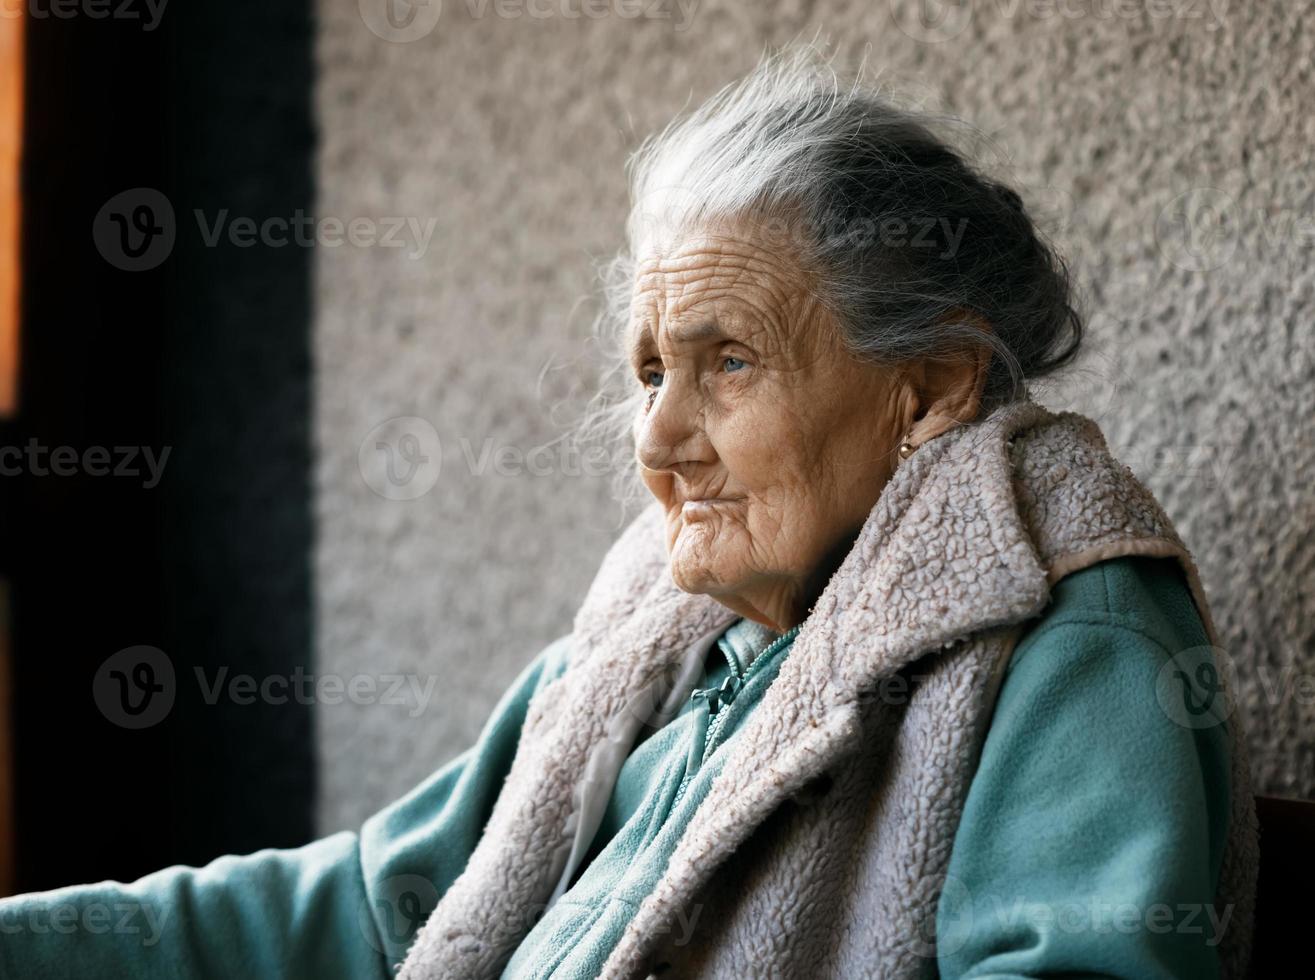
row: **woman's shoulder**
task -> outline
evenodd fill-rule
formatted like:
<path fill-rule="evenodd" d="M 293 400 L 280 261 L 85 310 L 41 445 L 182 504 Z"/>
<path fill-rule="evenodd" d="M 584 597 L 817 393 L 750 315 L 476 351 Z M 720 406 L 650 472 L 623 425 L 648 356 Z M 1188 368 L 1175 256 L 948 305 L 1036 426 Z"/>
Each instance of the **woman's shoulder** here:
<path fill-rule="evenodd" d="M 1005 667 L 997 699 L 997 715 L 1018 712 L 1031 715 L 1042 710 L 1108 717 L 1110 702 L 1118 702 L 1129 715 L 1123 723 L 1132 726 L 1135 718 L 1146 736 L 1166 725 L 1197 732 L 1209 726 L 1225 733 L 1228 707 L 1220 686 L 1208 682 L 1221 668 L 1181 563 L 1174 557 L 1125 556 L 1103 560 L 1063 578 L 1053 586 L 1050 605 L 1022 632 Z"/>
<path fill-rule="evenodd" d="M 1113 637 L 1133 633 L 1143 640 L 1142 646 L 1158 647 L 1172 656 L 1183 650 L 1209 645 L 1206 629 L 1191 592 L 1183 566 L 1176 558 L 1133 555 L 1106 559 L 1063 577 L 1052 587 L 1051 601 L 1038 619 L 1023 633 L 1015 653 L 1014 661 L 1061 633 L 1099 633 Z"/>
<path fill-rule="evenodd" d="M 1138 556 L 1104 560 L 1061 579 L 1052 589 L 1052 602 L 1017 644 L 998 693 L 953 848 L 950 873 L 970 902 L 968 915 L 956 916 L 952 905 L 942 909 L 937 931 L 943 976 L 1071 974 L 1076 963 L 1113 976 L 1218 976 L 1219 922 L 1194 930 L 1157 928 L 1151 911 L 1213 908 L 1231 819 L 1231 756 L 1224 718 L 1207 710 L 1209 690 L 1184 690 L 1196 672 L 1179 669 L 1185 654 L 1201 652 L 1208 640 L 1178 560 Z M 1108 909 L 1138 909 L 1145 926 L 1109 929 Z"/>

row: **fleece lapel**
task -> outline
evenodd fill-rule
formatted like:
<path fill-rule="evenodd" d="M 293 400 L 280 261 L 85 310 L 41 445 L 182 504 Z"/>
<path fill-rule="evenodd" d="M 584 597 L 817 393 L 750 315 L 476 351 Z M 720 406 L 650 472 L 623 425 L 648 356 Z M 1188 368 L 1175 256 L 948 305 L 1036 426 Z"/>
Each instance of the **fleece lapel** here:
<path fill-rule="evenodd" d="M 398 980 L 452 980 L 496 976 L 549 897 L 570 853 L 590 751 L 607 736 L 607 725 L 620 711 L 635 710 L 633 695 L 648 688 L 660 694 L 662 674 L 670 674 L 693 642 L 736 617 L 709 597 L 682 593 L 672 582 L 665 563 L 649 542 L 662 543 L 659 514 L 648 510 L 625 531 L 608 554 L 576 618 L 573 656 L 566 673 L 539 692 L 531 701 L 511 770 L 484 832 L 462 875 L 453 883 L 426 922 L 409 951 Z"/>
<path fill-rule="evenodd" d="M 723 748 L 729 754 L 707 797 L 690 822 L 657 888 L 644 904 L 608 965 L 617 965 L 642 955 L 650 938 L 670 929 L 678 911 L 686 909 L 714 871 L 783 800 L 858 745 L 860 696 L 922 654 L 949 645 L 980 630 L 1018 622 L 1041 611 L 1049 596 L 1048 583 L 1016 505 L 1009 443 L 1014 434 L 1053 416 L 1037 404 L 1025 402 L 1002 408 L 978 425 L 962 427 L 925 445 L 899 467 L 883 491 L 851 551 L 813 608 L 777 677 L 739 735 Z"/>

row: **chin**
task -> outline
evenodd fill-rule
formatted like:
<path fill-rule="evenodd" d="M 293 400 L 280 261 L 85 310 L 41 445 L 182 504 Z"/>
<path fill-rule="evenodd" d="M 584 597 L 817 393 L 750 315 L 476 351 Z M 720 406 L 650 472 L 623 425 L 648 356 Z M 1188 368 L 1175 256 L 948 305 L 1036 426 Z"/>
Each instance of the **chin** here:
<path fill-rule="evenodd" d="M 706 554 L 702 553 L 706 549 L 678 537 L 669 555 L 671 575 L 674 582 L 682 591 L 697 593 L 707 592 L 715 584 L 715 579 Z"/>
<path fill-rule="evenodd" d="M 683 591 L 696 594 L 716 594 L 730 591 L 745 578 L 746 567 L 743 562 L 736 560 L 736 553 L 744 543 L 741 537 L 733 533 L 728 534 L 726 526 L 720 521 L 687 522 L 677 512 L 669 527 L 669 549 L 670 570 L 674 583 Z"/>
<path fill-rule="evenodd" d="M 671 575 L 675 585 L 684 592 L 696 594 L 705 594 L 711 590 L 715 583 L 706 565 L 701 562 L 689 560 L 688 556 L 672 553 L 670 564 Z"/>
<path fill-rule="evenodd" d="M 707 557 L 678 547 L 671 555 L 670 570 L 674 584 L 685 593 L 715 595 L 736 591 L 734 587 L 741 577 L 724 559 L 715 563 Z"/>

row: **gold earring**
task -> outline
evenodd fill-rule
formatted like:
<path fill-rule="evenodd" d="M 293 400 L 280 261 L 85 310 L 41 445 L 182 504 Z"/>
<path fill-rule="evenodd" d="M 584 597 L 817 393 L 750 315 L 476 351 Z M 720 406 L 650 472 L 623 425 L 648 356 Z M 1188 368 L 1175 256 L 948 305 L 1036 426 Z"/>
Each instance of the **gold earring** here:
<path fill-rule="evenodd" d="M 898 452 L 901 458 L 906 460 L 914 453 L 916 448 L 909 440 L 910 437 L 906 436 L 906 439 L 902 442 L 898 448 Z"/>

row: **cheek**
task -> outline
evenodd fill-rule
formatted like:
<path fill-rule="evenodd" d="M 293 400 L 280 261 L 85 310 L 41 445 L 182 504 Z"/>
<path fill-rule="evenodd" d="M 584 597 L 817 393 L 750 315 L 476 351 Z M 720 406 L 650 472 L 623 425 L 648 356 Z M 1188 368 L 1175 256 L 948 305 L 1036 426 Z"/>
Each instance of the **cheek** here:
<path fill-rule="evenodd" d="M 812 534 L 824 537 L 851 524 L 856 517 L 866 514 L 875 498 L 878 479 L 875 465 L 879 456 L 863 430 L 845 428 L 844 420 L 837 419 L 834 427 L 818 433 L 806 452 L 801 453 L 796 471 L 799 476 L 796 494 L 801 511 L 807 514 Z"/>
<path fill-rule="evenodd" d="M 826 434 L 811 432 L 810 421 L 789 392 L 779 392 L 753 412 L 744 414 L 743 423 L 721 452 L 735 485 L 747 494 L 750 503 L 745 512 L 745 523 L 761 561 L 788 562 L 793 540 L 814 523 L 819 501 L 826 497 L 830 475 L 825 469 L 819 444 Z"/>
<path fill-rule="evenodd" d="M 708 426 L 708 435 L 734 486 L 756 498 L 773 496 L 783 483 L 791 483 L 791 473 L 800 468 L 800 420 L 786 391 L 764 389 L 734 404 Z"/>
<path fill-rule="evenodd" d="M 813 510 L 811 498 L 819 479 L 813 443 L 801 410 L 797 391 L 777 385 L 754 391 L 710 423 L 707 434 L 727 475 L 729 488 L 748 497 L 748 504 L 735 522 L 740 533 L 740 551 L 747 552 L 750 539 L 755 560 L 763 561 L 781 548 L 781 538 L 793 536 L 795 524 Z M 730 527 L 723 528 L 719 545 L 725 546 Z"/>
<path fill-rule="evenodd" d="M 757 562 L 782 570 L 805 568 L 829 542 L 831 537 L 865 515 L 875 499 L 880 478 L 875 464 L 880 457 L 871 416 L 847 401 L 831 401 L 824 395 L 782 391 L 750 415 L 736 438 L 728 440 L 722 457 L 739 484 L 749 493 L 751 505 L 746 512 L 746 529 L 752 541 Z"/>

